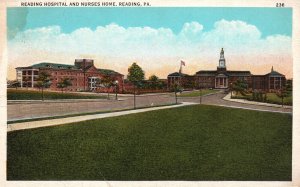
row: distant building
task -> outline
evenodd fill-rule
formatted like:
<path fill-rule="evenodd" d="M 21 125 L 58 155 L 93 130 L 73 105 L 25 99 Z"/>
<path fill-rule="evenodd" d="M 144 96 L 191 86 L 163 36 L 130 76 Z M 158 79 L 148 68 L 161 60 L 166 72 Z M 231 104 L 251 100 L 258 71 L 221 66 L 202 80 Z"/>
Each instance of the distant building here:
<path fill-rule="evenodd" d="M 285 84 L 286 80 L 285 75 L 273 70 L 273 66 L 270 73 L 263 75 L 252 75 L 250 71 L 233 71 L 227 70 L 226 65 L 226 61 L 224 55 L 224 51 L 222 47 L 220 54 L 219 64 L 216 70 L 202 70 L 198 71 L 195 75 L 189 75 L 177 72 L 168 75 L 168 88 L 172 87 L 172 85 L 176 83 L 180 85 L 185 89 L 198 88 L 228 89 L 230 85 L 238 80 L 243 80 L 248 84 L 248 89 L 253 90 L 261 90 L 271 92 L 281 89 Z"/>
<path fill-rule="evenodd" d="M 51 90 L 60 90 L 57 87 L 58 82 L 66 78 L 71 78 L 72 86 L 66 88 L 65 90 L 72 91 L 91 91 L 104 90 L 105 88 L 101 87 L 101 79 L 105 76 L 109 76 L 113 80 L 118 82 L 118 92 L 123 92 L 123 83 L 124 75 L 109 69 L 99 69 L 94 66 L 94 61 L 91 59 L 76 59 L 74 65 L 59 64 L 55 63 L 44 62 L 36 64 L 26 67 L 17 67 L 16 70 L 17 79 L 20 83 L 21 87 L 30 87 L 34 88 L 38 78 L 40 72 L 44 72 L 48 73 L 51 77 L 51 81 L 52 83 L 50 87 Z"/>

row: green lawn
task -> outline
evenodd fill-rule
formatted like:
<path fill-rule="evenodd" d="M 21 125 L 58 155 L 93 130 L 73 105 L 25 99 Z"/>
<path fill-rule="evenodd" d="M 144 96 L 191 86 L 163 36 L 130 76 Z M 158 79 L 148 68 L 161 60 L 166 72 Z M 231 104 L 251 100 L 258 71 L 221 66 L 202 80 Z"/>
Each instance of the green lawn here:
<path fill-rule="evenodd" d="M 206 89 L 202 89 L 204 90 L 201 90 L 201 95 L 199 90 L 195 91 L 188 92 L 184 92 L 180 94 L 178 94 L 178 97 L 199 97 L 200 95 L 202 96 L 204 95 L 219 92 L 216 90 Z"/>
<path fill-rule="evenodd" d="M 264 181 L 291 181 L 292 135 L 292 115 L 286 114 L 272 113 L 203 105 L 195 105 L 164 110 L 160 110 L 117 117 L 94 120 L 59 126 L 12 132 L 8 132 L 7 153 L 7 170 L 8 180 L 138 180 L 229 180 L 239 181 L 243 180 Z"/>
<path fill-rule="evenodd" d="M 267 98 L 266 103 L 278 104 L 281 105 L 282 103 L 282 102 L 281 98 L 276 95 L 276 93 L 267 93 Z M 243 96 L 240 94 L 234 96 L 231 98 L 242 99 L 252 100 L 252 94 L 250 93 Z M 289 96 L 284 98 L 283 103 L 285 105 L 292 105 L 293 99 L 292 100 L 292 95 Z"/>
<path fill-rule="evenodd" d="M 280 98 L 274 93 L 269 93 L 268 92 L 267 97 L 268 102 L 276 104 L 282 104 L 282 102 L 281 98 Z M 290 97 L 285 97 L 283 101 L 284 104 L 287 105 L 292 105 L 292 96 L 288 96 Z"/>
<path fill-rule="evenodd" d="M 10 100 L 41 100 L 42 98 L 42 96 L 41 91 L 25 90 L 8 89 L 7 92 L 7 99 Z M 45 100 L 60 99 L 99 99 L 108 98 L 105 96 L 86 95 L 82 94 L 70 93 L 52 92 L 44 91 L 44 98 Z"/>

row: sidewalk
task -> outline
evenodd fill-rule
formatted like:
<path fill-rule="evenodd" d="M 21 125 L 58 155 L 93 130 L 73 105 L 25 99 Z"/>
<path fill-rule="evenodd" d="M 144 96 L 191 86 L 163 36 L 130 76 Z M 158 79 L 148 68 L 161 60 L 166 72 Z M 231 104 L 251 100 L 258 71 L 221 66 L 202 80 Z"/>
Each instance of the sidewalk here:
<path fill-rule="evenodd" d="M 65 91 L 64 93 L 70 94 L 87 95 L 103 96 L 107 96 L 107 93 L 105 92 L 94 92 L 88 91 L 84 92 L 76 91 Z M 174 93 L 172 92 L 157 92 L 155 93 L 150 93 L 136 94 L 136 96 L 145 96 L 162 95 L 168 95 Z M 117 95 L 121 97 L 132 96 L 133 98 L 134 94 L 128 94 L 118 93 Z M 45 89 L 46 92 L 61 93 L 61 91 L 58 91 Z M 110 92 L 110 96 L 114 96 L 115 94 L 115 92 Z M 29 91 L 37 91 L 37 89 L 28 89 Z M 25 88 L 21 89 L 18 90 L 24 90 L 26 91 L 27 89 L 23 89 Z M 11 89 L 13 88 L 8 88 Z"/>
<path fill-rule="evenodd" d="M 120 116 L 130 114 L 138 113 L 157 110 L 164 109 L 179 107 L 196 104 L 198 103 L 184 102 L 182 104 L 176 105 L 157 107 L 148 108 L 132 110 L 116 112 L 99 114 L 88 115 L 71 117 L 56 119 L 52 119 L 36 121 L 24 122 L 18 123 L 8 124 L 7 129 L 8 132 L 13 131 L 20 130 L 37 128 L 42 127 L 54 126 L 71 123 L 89 120 L 95 119 L 99 119 L 103 118 Z"/>
<path fill-rule="evenodd" d="M 226 95 L 223 99 L 224 100 L 235 102 L 247 104 L 258 105 L 262 106 L 266 106 L 273 107 L 282 108 L 282 105 L 267 103 L 253 101 L 249 101 L 245 99 L 231 99 L 231 95 L 230 93 Z M 293 108 L 292 106 L 284 105 L 283 104 L 283 108 L 287 108 L 291 109 Z"/>
<path fill-rule="evenodd" d="M 30 104 L 37 103 L 35 104 L 42 103 L 64 103 L 81 102 L 104 102 L 111 101 L 115 102 L 118 101 L 122 101 L 126 99 L 122 99 L 118 98 L 118 100 L 116 100 L 113 98 L 109 99 L 110 100 L 106 99 L 50 99 L 46 100 L 46 98 L 44 101 L 40 100 L 7 100 L 7 104 L 19 104 L 32 103 Z"/>

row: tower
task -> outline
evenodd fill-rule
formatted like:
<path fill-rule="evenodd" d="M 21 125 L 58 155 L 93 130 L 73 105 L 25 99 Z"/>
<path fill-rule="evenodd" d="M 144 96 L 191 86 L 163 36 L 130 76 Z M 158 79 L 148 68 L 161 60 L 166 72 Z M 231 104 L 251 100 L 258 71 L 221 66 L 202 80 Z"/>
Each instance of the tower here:
<path fill-rule="evenodd" d="M 225 70 L 226 72 L 226 61 L 224 55 L 224 51 L 222 47 L 220 54 L 219 65 L 217 68 L 219 70 L 223 70 L 224 71 Z"/>

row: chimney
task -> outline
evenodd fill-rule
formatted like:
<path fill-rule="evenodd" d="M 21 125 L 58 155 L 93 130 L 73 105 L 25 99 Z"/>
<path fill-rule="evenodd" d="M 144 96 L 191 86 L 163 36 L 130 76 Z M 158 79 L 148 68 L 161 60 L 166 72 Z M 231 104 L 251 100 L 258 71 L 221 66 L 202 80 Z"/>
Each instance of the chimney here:
<path fill-rule="evenodd" d="M 75 59 L 75 63 L 74 63 L 76 67 L 81 68 L 79 69 L 83 69 L 89 66 L 93 66 L 94 64 L 94 60 L 92 59 Z"/>

